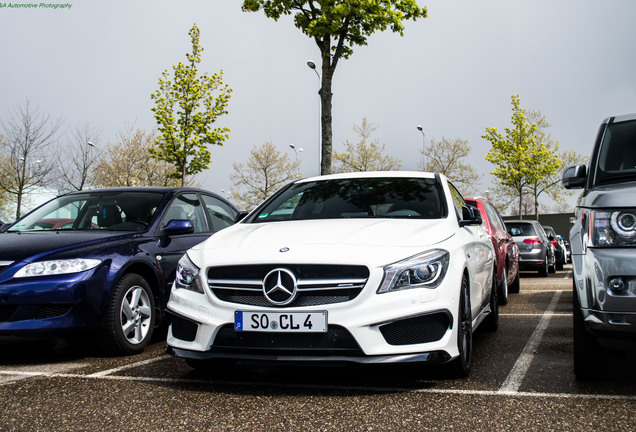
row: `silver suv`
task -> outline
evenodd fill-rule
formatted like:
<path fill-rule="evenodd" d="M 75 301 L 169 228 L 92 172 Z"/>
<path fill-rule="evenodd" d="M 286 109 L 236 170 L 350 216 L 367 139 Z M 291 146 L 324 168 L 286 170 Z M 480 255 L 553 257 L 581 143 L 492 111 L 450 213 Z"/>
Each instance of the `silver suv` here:
<path fill-rule="evenodd" d="M 567 189 L 581 188 L 585 189 L 578 201 L 576 212 L 577 220 L 570 232 L 570 239 L 573 265 L 574 359 L 574 372 L 578 378 L 593 378 L 604 368 L 606 351 L 636 351 L 636 114 L 607 118 L 601 125 L 588 167 L 581 165 L 570 166 L 564 171 L 562 181 Z"/>

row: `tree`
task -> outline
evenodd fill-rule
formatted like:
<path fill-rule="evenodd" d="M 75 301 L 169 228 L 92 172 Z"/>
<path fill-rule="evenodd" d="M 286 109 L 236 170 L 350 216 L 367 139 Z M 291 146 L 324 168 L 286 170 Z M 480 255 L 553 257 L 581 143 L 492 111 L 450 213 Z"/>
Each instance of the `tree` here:
<path fill-rule="evenodd" d="M 458 138 L 454 139 L 443 138 L 439 141 L 432 139 L 422 152 L 424 157 L 424 171 L 435 172 L 443 174 L 454 182 L 456 186 L 463 186 L 463 194 L 475 194 L 475 184 L 480 183 L 480 176 L 476 169 L 470 164 L 464 161 L 470 156 L 471 148 L 467 141 Z"/>
<path fill-rule="evenodd" d="M 88 179 L 94 187 L 163 186 L 175 186 L 179 185 L 179 180 L 174 178 L 174 166 L 164 161 L 159 161 L 152 158 L 148 150 L 155 144 L 155 132 L 147 132 L 130 127 L 126 132 L 120 132 L 118 142 L 108 145 L 96 162 L 93 176 Z"/>
<path fill-rule="evenodd" d="M 503 188 L 502 193 L 516 197 L 518 204 L 518 214 L 522 215 L 523 199 L 529 188 L 541 180 L 545 176 L 552 175 L 558 168 L 558 161 L 554 149 L 550 149 L 545 143 L 540 141 L 537 131 L 537 124 L 528 122 L 525 109 L 521 108 L 519 95 L 512 95 L 513 112 L 511 120 L 513 128 L 505 128 L 506 133 L 505 137 L 493 127 L 486 127 L 486 133 L 481 137 L 491 142 L 492 146 L 485 158 L 496 166 L 492 173 Z"/>
<path fill-rule="evenodd" d="M 357 133 L 360 138 L 359 142 L 355 143 L 345 140 L 345 151 L 341 153 L 334 152 L 333 157 L 335 164 L 333 171 L 337 173 L 364 171 L 378 171 L 399 170 L 401 167 L 401 162 L 396 158 L 389 155 L 383 156 L 385 145 L 380 145 L 378 140 L 370 141 L 370 136 L 379 127 L 370 123 L 363 117 L 361 125 L 354 125 L 353 130 Z"/>
<path fill-rule="evenodd" d="M 245 163 L 234 163 L 230 178 L 233 182 L 233 186 L 230 192 L 231 198 L 242 208 L 252 209 L 285 184 L 296 178 L 299 173 L 300 162 L 291 160 L 286 154 L 281 154 L 271 142 L 267 142 L 259 147 L 254 147 L 250 152 L 250 156 Z"/>
<path fill-rule="evenodd" d="M 45 186 L 49 176 L 56 164 L 51 156 L 50 147 L 56 143 L 59 130 L 62 124 L 61 120 L 52 121 L 48 115 L 41 113 L 38 107 L 33 107 L 28 99 L 24 104 L 19 104 L 10 112 L 8 120 L 2 124 L 4 130 L 5 144 L 1 147 L 4 154 L 4 163 L 0 166 L 2 170 L 0 174 L 0 189 L 13 198 L 16 204 L 15 218 L 19 218 L 22 213 L 22 204 L 24 194 L 35 188 Z"/>
<path fill-rule="evenodd" d="M 335 0 L 331 1 L 313 0 L 243 0 L 242 11 L 253 12 L 263 10 L 266 16 L 277 21 L 281 16 L 294 14 L 294 22 L 296 27 L 309 37 L 314 39 L 320 51 L 321 59 L 321 87 L 319 91 L 321 102 L 321 174 L 330 174 L 332 166 L 332 81 L 339 59 L 347 59 L 353 52 L 353 46 L 367 45 L 367 38 L 377 31 L 390 30 L 403 36 L 404 20 L 423 18 L 427 16 L 427 9 L 418 7 L 415 0 L 402 0 L 397 2 L 392 0 Z"/>
<path fill-rule="evenodd" d="M 182 187 L 186 182 L 187 176 L 194 175 L 208 168 L 211 161 L 211 154 L 207 145 L 222 145 L 229 135 L 230 129 L 226 127 L 211 128 L 219 116 L 227 113 L 227 107 L 233 90 L 223 83 L 223 71 L 209 75 L 205 73 L 199 76 L 197 66 L 201 61 L 201 55 L 203 48 L 199 43 L 200 32 L 195 23 L 189 32 L 192 43 L 192 53 L 186 54 L 187 64 L 180 63 L 173 66 L 174 78 L 170 77 L 168 70 L 164 71 L 159 81 L 159 89 L 150 96 L 155 102 L 153 109 L 159 132 L 155 145 L 148 150 L 155 159 L 168 162 L 176 167 L 171 177 L 181 180 Z"/>
<path fill-rule="evenodd" d="M 58 161 L 57 165 L 58 173 L 57 180 L 59 190 L 82 190 L 87 186 L 91 186 L 88 182 L 92 175 L 92 171 L 99 156 L 99 151 L 95 144 L 98 140 L 98 134 L 87 122 L 85 124 L 78 126 L 67 135 L 67 145 L 62 148 L 58 154 Z"/>

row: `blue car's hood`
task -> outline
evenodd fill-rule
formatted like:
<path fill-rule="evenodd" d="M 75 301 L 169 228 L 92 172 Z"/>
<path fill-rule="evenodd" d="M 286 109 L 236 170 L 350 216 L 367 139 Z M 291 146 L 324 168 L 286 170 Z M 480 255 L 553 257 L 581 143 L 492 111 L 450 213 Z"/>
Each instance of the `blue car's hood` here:
<path fill-rule="evenodd" d="M 71 249 L 79 249 L 88 246 L 126 239 L 138 236 L 140 233 L 104 231 L 56 231 L 18 232 L 7 232 L 0 234 L 0 262 L 18 262 L 33 257 L 39 258 L 48 255 L 53 256 L 57 253 Z"/>

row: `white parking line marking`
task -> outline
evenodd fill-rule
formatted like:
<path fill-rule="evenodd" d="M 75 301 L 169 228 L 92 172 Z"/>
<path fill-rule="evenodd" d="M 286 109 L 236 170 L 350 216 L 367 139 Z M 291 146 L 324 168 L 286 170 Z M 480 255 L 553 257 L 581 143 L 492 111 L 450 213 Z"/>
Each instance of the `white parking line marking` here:
<path fill-rule="evenodd" d="M 161 356 L 133 363 L 119 367 L 105 370 L 95 373 L 87 375 L 89 377 L 101 377 L 125 370 L 157 362 L 172 357 L 166 354 L 161 355 Z"/>
<path fill-rule="evenodd" d="M 546 310 L 532 335 L 503 384 L 497 393 L 510 394 L 517 394 L 523 380 L 529 368 L 534 356 L 533 352 L 538 346 L 558 304 L 562 291 L 558 289 L 554 294 L 551 302 Z"/>

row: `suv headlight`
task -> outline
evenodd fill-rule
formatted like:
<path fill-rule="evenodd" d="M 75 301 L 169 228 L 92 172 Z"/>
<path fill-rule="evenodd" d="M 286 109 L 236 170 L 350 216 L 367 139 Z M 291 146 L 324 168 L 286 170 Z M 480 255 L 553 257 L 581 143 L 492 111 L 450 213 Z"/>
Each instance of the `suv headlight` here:
<path fill-rule="evenodd" d="M 178 263 L 174 287 L 177 289 L 185 289 L 197 292 L 202 294 L 203 292 L 198 280 L 200 269 L 195 265 L 191 261 L 185 253 Z"/>
<path fill-rule="evenodd" d="M 636 210 L 631 209 L 627 210 L 622 209 L 620 210 L 598 211 L 593 211 L 589 213 L 589 219 L 588 230 L 589 246 L 594 247 L 617 247 L 636 246 Z"/>
<path fill-rule="evenodd" d="M 377 292 L 383 293 L 406 289 L 417 288 L 435 288 L 440 285 L 445 275 L 449 265 L 449 251 L 438 249 L 423 253 L 385 267 L 384 272 L 385 274 L 381 285 Z"/>
<path fill-rule="evenodd" d="M 44 276 L 59 275 L 83 272 L 97 267 L 101 262 L 101 260 L 95 259 L 68 259 L 64 260 L 53 260 L 34 262 L 26 265 L 15 273 L 14 278 L 18 278 Z"/>

